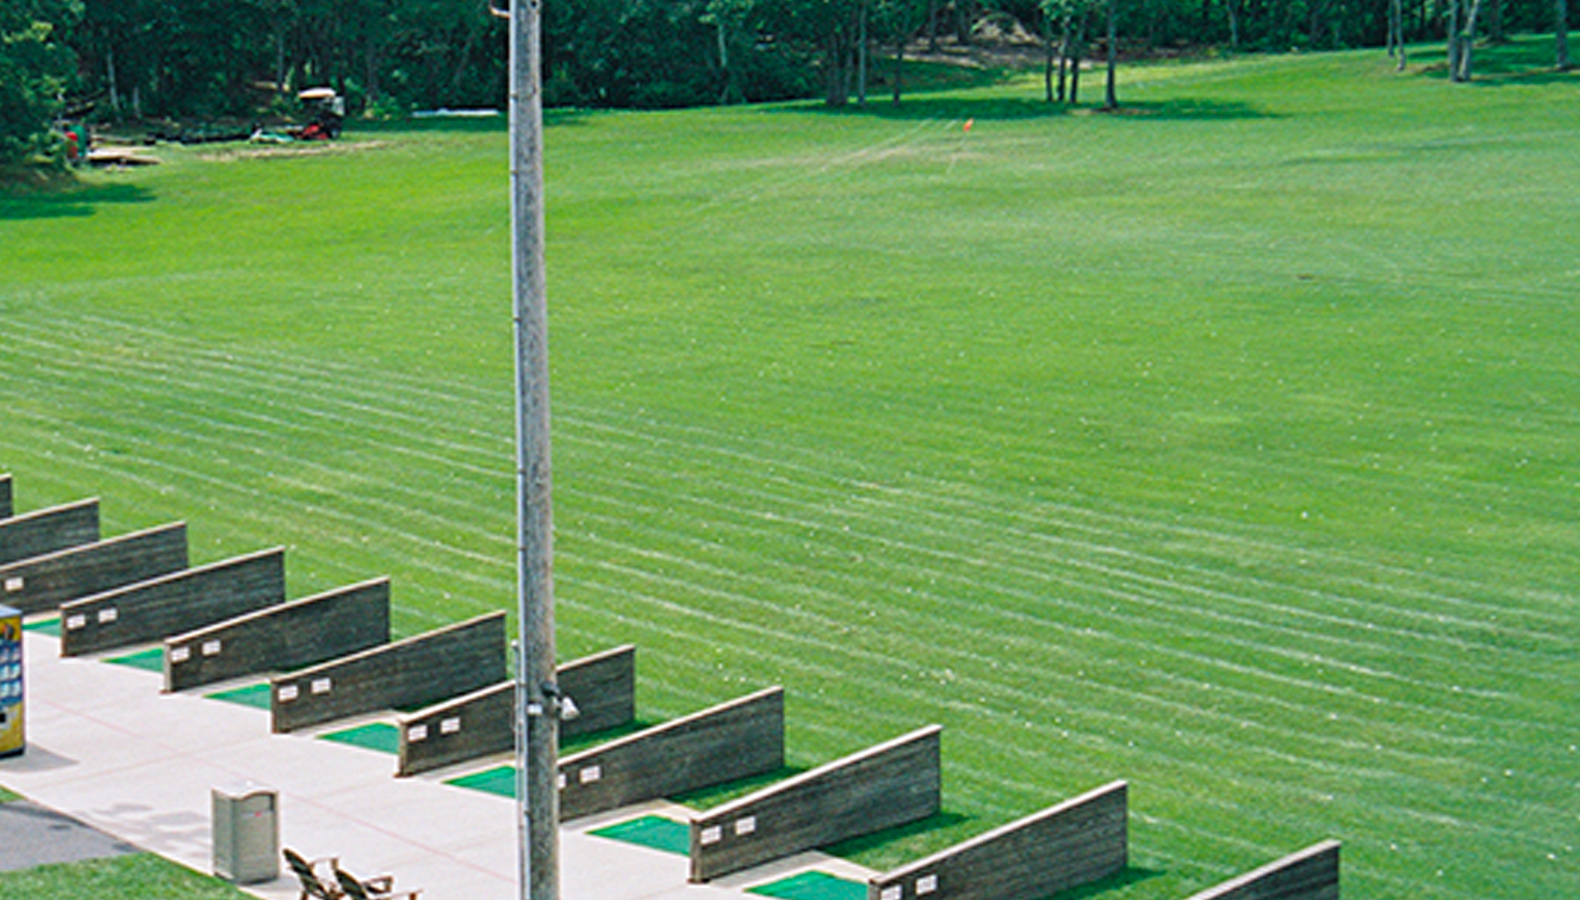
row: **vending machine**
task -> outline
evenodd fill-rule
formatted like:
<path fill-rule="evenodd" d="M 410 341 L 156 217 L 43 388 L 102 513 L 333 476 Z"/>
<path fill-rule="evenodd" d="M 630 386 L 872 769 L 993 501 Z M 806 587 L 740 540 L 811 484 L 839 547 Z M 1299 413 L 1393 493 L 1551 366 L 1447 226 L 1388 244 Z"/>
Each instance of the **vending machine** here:
<path fill-rule="evenodd" d="M 0 605 L 0 757 L 20 754 L 25 750 L 23 689 L 23 632 L 21 611 Z"/>

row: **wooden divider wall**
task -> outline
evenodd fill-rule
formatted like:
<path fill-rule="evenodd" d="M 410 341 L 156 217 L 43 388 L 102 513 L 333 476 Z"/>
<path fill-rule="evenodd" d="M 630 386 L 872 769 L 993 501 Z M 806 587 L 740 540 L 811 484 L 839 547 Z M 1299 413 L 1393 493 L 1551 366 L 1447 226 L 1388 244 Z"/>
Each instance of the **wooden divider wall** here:
<path fill-rule="evenodd" d="M 164 670 L 166 692 L 179 691 L 249 674 L 292 669 L 312 665 L 390 642 L 390 587 L 388 578 L 379 578 L 267 608 L 165 639 Z"/>
<path fill-rule="evenodd" d="M 514 749 L 515 682 L 503 681 L 399 719 L 398 775 L 405 776 Z M 573 699 L 582 711 L 577 718 L 560 722 L 561 739 L 627 724 L 635 718 L 635 646 L 625 645 L 560 665 L 555 676 L 563 694 Z"/>
<path fill-rule="evenodd" d="M 505 613 L 499 611 L 451 626 L 359 652 L 271 679 L 271 719 L 273 731 L 280 733 L 371 711 L 431 704 L 498 683 L 506 678 L 506 652 Z"/>
<path fill-rule="evenodd" d="M 174 523 L 93 543 L 84 544 L 0 566 L 0 602 L 29 614 L 49 610 L 71 601 L 183 570 L 188 566 L 188 544 L 184 523 Z"/>
<path fill-rule="evenodd" d="M 924 818 L 939 812 L 941 791 L 940 726 L 933 725 L 824 765 L 693 817 L 690 822 L 690 880 L 700 882 L 798 852 Z"/>
<path fill-rule="evenodd" d="M 11 517 L 0 519 L 0 565 L 7 564 L 100 540 L 99 502 L 96 497 L 85 500 Z"/>
<path fill-rule="evenodd" d="M 625 644 L 563 664 L 556 669 L 556 680 L 562 695 L 571 698 L 580 710 L 577 718 L 560 722 L 560 733 L 563 738 L 593 733 L 632 722 L 635 716 L 636 666 L 636 646 Z"/>
<path fill-rule="evenodd" d="M 1326 840 L 1192 896 L 1189 900 L 1340 900 L 1340 842 Z"/>
<path fill-rule="evenodd" d="M 773 687 L 563 758 L 559 761 L 560 809 L 563 819 L 571 819 L 657 798 L 674 795 L 777 770 L 784 766 L 784 700 L 782 688 Z"/>
<path fill-rule="evenodd" d="M 1039 900 L 1124 870 L 1128 859 L 1127 783 L 1118 781 L 1048 808 L 871 879 L 868 888 L 868 900 L 913 900 L 930 896 L 931 900 Z"/>
<path fill-rule="evenodd" d="M 66 657 L 162 639 L 170 635 L 284 602 L 284 548 L 272 549 L 170 574 L 61 604 L 61 653 Z"/>

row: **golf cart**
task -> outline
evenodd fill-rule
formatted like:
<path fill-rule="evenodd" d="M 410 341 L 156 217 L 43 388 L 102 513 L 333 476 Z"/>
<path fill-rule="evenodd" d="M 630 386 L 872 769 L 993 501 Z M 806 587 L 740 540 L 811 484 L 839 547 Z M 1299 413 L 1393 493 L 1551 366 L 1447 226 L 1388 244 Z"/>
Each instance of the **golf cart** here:
<path fill-rule="evenodd" d="M 326 86 L 305 89 L 299 92 L 298 98 L 312 117 L 312 121 L 293 135 L 300 140 L 326 140 L 339 138 L 345 113 L 345 99 L 338 95 L 334 89 Z"/>

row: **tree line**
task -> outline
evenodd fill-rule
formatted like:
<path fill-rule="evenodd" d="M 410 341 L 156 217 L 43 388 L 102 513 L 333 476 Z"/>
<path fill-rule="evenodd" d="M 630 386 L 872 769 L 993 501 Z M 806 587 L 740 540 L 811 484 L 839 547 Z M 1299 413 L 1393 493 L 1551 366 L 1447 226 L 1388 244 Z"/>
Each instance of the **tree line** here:
<path fill-rule="evenodd" d="M 1110 65 L 1106 104 L 1114 104 L 1111 73 L 1114 57 L 1205 45 L 1236 51 L 1320 50 L 1385 45 L 1403 67 L 1406 43 L 1446 39 L 1450 75 L 1469 79 L 1474 42 L 1518 31 L 1553 31 L 1556 66 L 1567 67 L 1567 0 L 548 0 L 542 6 L 545 105 L 656 108 L 821 96 L 831 106 L 864 101 L 880 87 L 900 103 L 907 52 L 975 41 L 982 30 L 1029 32 L 1047 48 L 1049 101 L 1077 101 L 1081 60 L 1099 56 Z M 490 11 L 490 0 L 5 0 L 0 5 L 0 160 L 42 149 L 36 123 L 61 114 L 65 104 L 104 118 L 204 119 L 253 116 L 289 107 L 295 91 L 307 86 L 331 85 L 349 100 L 351 112 L 392 113 L 428 108 L 504 107 L 507 23 Z"/>

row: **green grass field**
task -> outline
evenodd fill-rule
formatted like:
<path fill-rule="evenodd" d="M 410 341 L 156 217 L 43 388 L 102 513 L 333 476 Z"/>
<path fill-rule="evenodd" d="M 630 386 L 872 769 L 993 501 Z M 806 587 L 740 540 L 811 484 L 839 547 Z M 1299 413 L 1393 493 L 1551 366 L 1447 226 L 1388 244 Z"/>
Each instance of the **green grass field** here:
<path fill-rule="evenodd" d="M 150 853 L 139 854 L 62 864 L 49 864 L 22 870 L 0 872 L 0 898 L 47 898 L 51 900 L 248 900 L 252 896 L 234 887 L 190 870 Z"/>
<path fill-rule="evenodd" d="M 1485 81 L 1456 87 L 1429 69 L 1395 75 L 1381 51 L 1178 64 L 1126 71 L 1124 116 L 1050 110 L 1036 79 L 836 113 L 806 104 L 647 114 L 554 112 L 547 135 L 560 656 L 633 640 L 640 648 L 640 715 L 663 720 L 774 682 L 787 687 L 792 765 L 811 765 L 932 721 L 945 725 L 945 815 L 933 827 L 845 848 L 863 863 L 886 868 L 1119 777 L 1131 781 L 1133 870 L 1098 897 L 1171 900 L 1329 836 L 1343 841 L 1346 898 L 1557 898 L 1580 888 L 1578 504 L 1580 500 L 1580 261 L 1580 80 L 1525 70 L 1529 43 L 1479 54 Z M 336 153 L 278 158 L 221 148 L 160 148 L 162 167 L 88 176 L 77 193 L 0 201 L 0 468 L 14 473 L 20 510 L 100 494 L 109 534 L 181 517 L 190 523 L 196 562 L 285 543 L 292 596 L 390 573 L 403 635 L 513 604 L 513 434 L 505 135 L 500 123 L 353 130 Z"/>

